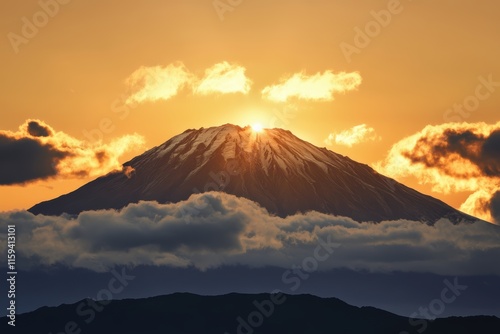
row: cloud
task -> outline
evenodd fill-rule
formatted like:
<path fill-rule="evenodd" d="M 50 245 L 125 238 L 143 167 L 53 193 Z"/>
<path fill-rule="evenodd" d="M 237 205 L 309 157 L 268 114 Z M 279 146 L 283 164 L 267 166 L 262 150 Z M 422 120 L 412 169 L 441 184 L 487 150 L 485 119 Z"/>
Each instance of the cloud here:
<path fill-rule="evenodd" d="M 0 185 L 6 185 L 15 184 L 37 179 L 44 179 L 58 174 L 55 165 L 69 154 L 59 151 L 50 145 L 44 145 L 35 139 L 29 138 L 13 138 L 0 134 L 0 155 L 2 158 L 2 163 L 0 166 Z"/>
<path fill-rule="evenodd" d="M 185 67 L 183 63 L 179 62 L 173 63 L 166 66 L 159 66 L 147 67 L 143 66 L 134 72 L 125 80 L 130 92 L 125 102 L 130 105 L 138 103 L 153 102 L 160 100 L 169 100 L 178 94 L 181 89 L 187 86 L 192 88 L 194 93 L 199 95 L 220 94 L 240 93 L 247 94 L 250 90 L 252 82 L 245 75 L 246 69 L 238 65 L 223 61 L 205 70 L 205 74 L 203 78 L 199 79 Z"/>
<path fill-rule="evenodd" d="M 416 176 L 421 184 L 431 184 L 433 191 L 444 193 L 467 191 L 474 192 L 461 206 L 461 210 L 489 221 L 494 221 L 487 204 L 495 193 L 500 190 L 500 122 L 495 124 L 477 123 L 450 123 L 433 126 L 427 126 L 421 131 L 396 143 L 390 150 L 385 160 L 376 164 L 375 168 L 380 172 L 395 177 Z"/>
<path fill-rule="evenodd" d="M 31 136 L 38 137 L 46 137 L 50 136 L 54 133 L 53 132 L 50 127 L 47 126 L 38 121 L 29 121 L 27 124 L 27 131 Z"/>
<path fill-rule="evenodd" d="M 135 174 L 136 170 L 133 167 L 129 166 L 124 166 L 123 170 L 123 174 L 129 179 L 131 179 Z"/>
<path fill-rule="evenodd" d="M 216 93 L 228 94 L 229 93 L 239 93 L 246 94 L 250 91 L 252 82 L 246 77 L 245 73 L 246 69 L 244 67 L 224 61 L 209 68 L 205 71 L 205 76 L 197 83 L 193 89 L 196 94 L 206 95 Z"/>
<path fill-rule="evenodd" d="M 490 211 L 491 215 L 495 221 L 500 223 L 500 190 L 497 190 L 490 199 L 488 204 L 488 208 Z"/>
<path fill-rule="evenodd" d="M 336 133 L 332 133 L 324 140 L 325 144 L 330 145 L 336 144 L 351 147 L 356 144 L 364 142 L 371 141 L 381 140 L 381 137 L 376 134 L 374 128 L 369 127 L 365 124 L 361 124 L 353 127 L 353 128 Z"/>
<path fill-rule="evenodd" d="M 62 132 L 57 132 L 41 120 L 27 120 L 16 132 L 6 131 L 0 131 L 0 155 L 2 159 L 0 166 L 0 185 L 7 185 L 22 184 L 33 181 L 57 177 L 68 178 L 98 176 L 116 170 L 121 170 L 121 165 L 117 159 L 127 151 L 142 146 L 144 142 L 143 138 L 137 134 L 124 136 L 114 140 L 108 144 L 99 143 L 91 144 L 81 141 Z"/>
<path fill-rule="evenodd" d="M 129 104 L 152 102 L 160 100 L 167 100 L 175 96 L 185 86 L 193 81 L 193 76 L 181 62 L 177 62 L 166 66 L 141 67 L 134 72 L 126 79 L 126 83 L 129 88 L 130 94 L 124 103 Z"/>
<path fill-rule="evenodd" d="M 121 210 L 86 211 L 75 217 L 34 215 L 25 211 L 0 213 L 0 264 L 5 261 L 7 224 L 15 224 L 17 231 L 17 252 L 20 265 L 32 268 L 41 265 L 62 264 L 68 266 L 103 271 L 116 265 L 148 265 L 182 267 L 193 266 L 201 270 L 228 265 L 245 265 L 251 267 L 275 266 L 285 268 L 301 264 L 305 258 L 313 256 L 319 244 L 335 245 L 335 253 L 321 263 L 321 270 L 336 268 L 364 269 L 372 271 L 405 271 L 428 272 L 450 275 L 500 274 L 500 267 L 496 265 L 500 250 L 500 238 L 499 227 L 481 222 L 454 225 L 446 220 L 440 220 L 433 226 L 414 221 L 388 221 L 377 224 L 356 222 L 349 218 L 313 212 L 281 218 L 270 214 L 256 203 L 246 199 L 223 193 L 213 192 L 193 195 L 187 201 L 162 205 L 155 202 L 143 202 L 132 204 Z"/>
<path fill-rule="evenodd" d="M 130 92 L 125 102 L 129 105 L 140 103 L 171 99 L 179 93 L 186 86 L 191 88 L 194 94 L 200 95 L 219 94 L 230 94 L 237 93 L 248 94 L 251 89 L 252 82 L 245 74 L 247 68 L 236 64 L 223 61 L 205 70 L 204 76 L 200 79 L 186 68 L 182 62 L 173 63 L 166 66 L 154 66 L 150 67 L 142 66 L 130 75 L 125 82 Z M 342 72 L 336 73 L 328 70 L 323 73 L 318 72 L 314 75 L 307 75 L 303 72 L 294 74 L 288 77 L 284 77 L 279 84 L 265 87 L 262 91 L 262 97 L 277 102 L 285 102 L 291 98 L 309 100 L 330 101 L 334 99 L 334 94 L 341 93 L 356 89 L 361 83 L 362 79 L 358 72 Z"/>
<path fill-rule="evenodd" d="M 293 98 L 308 100 L 329 101 L 333 100 L 336 93 L 344 93 L 355 89 L 362 83 L 362 78 L 358 72 L 345 73 L 347 72 L 334 73 L 328 70 L 323 73 L 318 72 L 317 74 L 309 76 L 303 72 L 294 74 L 288 77 L 283 78 L 279 84 L 266 87 L 262 90 L 263 97 L 276 102 L 286 102 L 288 99 Z"/>

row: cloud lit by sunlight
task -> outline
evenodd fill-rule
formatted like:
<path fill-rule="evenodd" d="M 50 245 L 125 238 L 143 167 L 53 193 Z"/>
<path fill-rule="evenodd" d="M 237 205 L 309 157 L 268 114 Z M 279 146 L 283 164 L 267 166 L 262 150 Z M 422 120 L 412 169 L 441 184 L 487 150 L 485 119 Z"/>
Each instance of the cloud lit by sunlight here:
<path fill-rule="evenodd" d="M 324 140 L 325 144 L 330 145 L 336 144 L 351 147 L 356 144 L 364 142 L 371 141 L 381 140 L 381 137 L 376 134 L 374 128 L 369 127 L 365 124 L 360 124 L 350 129 L 346 130 L 336 133 L 332 133 Z"/>
<path fill-rule="evenodd" d="M 7 238 L 1 235 L 7 233 L 7 224 L 17 224 L 19 231 L 18 254 L 25 269 L 38 266 L 60 264 L 70 267 L 104 271 L 117 265 L 139 266 L 148 265 L 197 268 L 203 270 L 229 265 L 270 266 L 289 268 L 313 253 L 320 239 L 342 247 L 333 261 L 325 262 L 325 269 L 341 268 L 362 269 L 375 272 L 398 271 L 430 272 L 444 275 L 473 274 L 480 275 L 500 273 L 500 267 L 495 265 L 500 254 L 500 228 L 480 221 L 470 224 L 453 224 L 444 218 L 431 225 L 409 220 L 385 221 L 376 224 L 359 222 L 350 218 L 324 214 L 314 211 L 292 215 L 283 218 L 270 214 L 258 204 L 245 198 L 218 192 L 191 195 L 187 200 L 176 203 L 161 204 L 145 201 L 131 204 L 120 210 L 84 211 L 75 217 L 34 215 L 27 211 L 0 212 L 0 264 L 6 260 Z"/>
<path fill-rule="evenodd" d="M 198 94 L 205 95 L 215 93 L 221 93 L 225 94 L 232 93 L 239 93 L 246 94 L 250 91 L 252 82 L 246 77 L 245 73 L 246 69 L 241 66 L 229 63 L 225 61 L 208 68 L 205 72 L 205 76 L 194 86 L 194 92 Z"/>
<path fill-rule="evenodd" d="M 314 75 L 306 75 L 304 72 L 296 73 L 288 77 L 283 78 L 279 84 L 265 87 L 262 91 L 262 95 L 267 99 L 277 102 L 285 102 L 291 98 L 295 98 L 307 100 L 330 101 L 334 99 L 334 94 L 347 92 L 355 89 L 362 83 L 362 78 L 358 72 L 345 73 L 347 72 L 334 73 L 329 70 L 322 73 L 317 73 Z"/>
<path fill-rule="evenodd" d="M 130 96 L 125 100 L 126 104 L 131 104 L 147 102 L 152 102 L 160 100 L 167 100 L 176 95 L 182 88 L 193 80 L 193 76 L 181 62 L 177 62 L 166 66 L 141 67 L 134 72 L 126 79 L 126 83 L 131 92 Z"/>
<path fill-rule="evenodd" d="M 491 213 L 496 205 L 492 200 L 493 196 L 500 190 L 500 122 L 493 124 L 465 123 L 450 123 L 432 126 L 427 126 L 421 131 L 400 141 L 393 145 L 384 161 L 378 162 L 374 166 L 377 171 L 395 178 L 400 177 L 415 176 L 421 184 L 430 184 L 435 192 L 446 193 L 468 191 L 472 193 L 468 199 L 463 203 L 460 209 L 467 213 L 492 222 L 500 223 Z"/>
<path fill-rule="evenodd" d="M 28 120 L 20 126 L 18 132 L 0 131 L 0 156 L 2 156 L 2 163 L 0 167 L 0 185 L 22 184 L 33 181 L 51 178 L 74 178 L 98 176 L 114 171 L 119 171 L 123 168 L 118 159 L 126 152 L 142 147 L 145 141 L 143 137 L 137 134 L 127 135 L 117 138 L 107 144 L 101 142 L 91 143 L 77 139 L 65 133 L 56 131 L 44 122 L 39 120 Z"/>
<path fill-rule="evenodd" d="M 125 103 L 130 105 L 138 103 L 151 102 L 170 99 L 175 96 L 185 87 L 190 88 L 195 95 L 223 94 L 231 94 L 236 93 L 247 94 L 251 91 L 252 81 L 246 75 L 246 68 L 236 64 L 222 61 L 205 70 L 204 76 L 200 79 L 186 68 L 182 62 L 173 63 L 166 66 L 141 67 L 131 74 L 125 81 L 130 91 Z M 297 73 L 283 78 L 279 84 L 267 86 L 262 91 L 262 98 L 275 102 L 285 102 L 292 98 L 314 101 L 332 101 L 335 94 L 343 93 L 357 89 L 363 80 L 358 72 L 343 72 L 335 73 L 328 70 L 322 73 L 319 72 L 313 75 L 308 75 L 303 72 Z"/>

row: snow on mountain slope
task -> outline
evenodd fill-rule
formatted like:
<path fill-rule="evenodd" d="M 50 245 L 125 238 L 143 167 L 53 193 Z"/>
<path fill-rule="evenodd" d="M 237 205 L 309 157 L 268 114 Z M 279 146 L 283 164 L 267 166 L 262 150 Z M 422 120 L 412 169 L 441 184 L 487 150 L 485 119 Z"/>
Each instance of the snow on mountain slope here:
<path fill-rule="evenodd" d="M 230 124 L 197 130 L 188 130 L 124 164 L 125 170 L 134 169 L 133 173 L 112 173 L 99 178 L 68 194 L 50 201 L 40 203 L 31 208 L 30 212 L 57 215 L 63 213 L 76 214 L 82 211 L 110 208 L 119 208 L 140 200 L 155 200 L 161 203 L 183 201 L 194 193 L 208 191 L 221 191 L 255 201 L 272 213 L 281 216 L 314 210 L 325 213 L 350 217 L 360 221 L 376 221 L 402 219 L 418 220 L 431 223 L 445 217 L 454 222 L 473 221 L 473 217 L 464 214 L 438 200 L 420 193 L 378 173 L 368 166 L 323 148 L 319 148 L 296 137 L 291 132 L 280 129 L 268 129 L 256 134 L 250 127 L 243 128 Z"/>

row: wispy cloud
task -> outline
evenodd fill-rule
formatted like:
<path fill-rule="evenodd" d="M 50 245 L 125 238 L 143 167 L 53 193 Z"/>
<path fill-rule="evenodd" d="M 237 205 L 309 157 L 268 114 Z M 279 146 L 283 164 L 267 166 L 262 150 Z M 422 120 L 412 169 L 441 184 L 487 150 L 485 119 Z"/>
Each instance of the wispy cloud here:
<path fill-rule="evenodd" d="M 181 62 L 177 62 L 166 66 L 141 67 L 134 72 L 126 79 L 126 83 L 131 93 L 125 101 L 127 104 L 131 104 L 147 102 L 152 102 L 160 100 L 167 100 L 175 96 L 185 86 L 193 81 L 193 76 Z"/>
<path fill-rule="evenodd" d="M 358 72 L 345 73 L 347 72 L 334 73 L 329 70 L 322 73 L 319 72 L 314 75 L 307 75 L 303 72 L 294 74 L 288 77 L 284 77 L 279 84 L 266 87 L 262 90 L 263 97 L 276 102 L 286 102 L 288 99 L 293 98 L 308 100 L 329 101 L 334 100 L 334 94 L 347 92 L 355 89 L 362 83 L 362 78 Z"/>
<path fill-rule="evenodd" d="M 336 144 L 351 147 L 356 144 L 364 142 L 371 141 L 381 140 L 381 137 L 377 135 L 374 128 L 369 127 L 365 124 L 360 124 L 350 129 L 335 133 L 332 133 L 328 135 L 327 139 L 324 140 L 325 144 L 330 145 Z"/>
<path fill-rule="evenodd" d="M 178 267 L 193 266 L 202 270 L 226 265 L 273 266 L 288 268 L 314 253 L 321 239 L 326 244 L 342 244 L 335 254 L 335 260 L 323 263 L 321 269 L 346 268 L 376 271 L 400 271 L 429 272 L 447 275 L 500 274 L 497 260 L 500 255 L 500 235 L 498 226 L 481 222 L 455 225 L 444 219 L 432 226 L 416 221 L 388 221 L 377 224 L 357 222 L 349 218 L 311 212 L 281 218 L 270 214 L 256 203 L 246 199 L 223 193 L 212 192 L 193 195 L 187 200 L 178 203 L 160 204 L 153 202 L 140 202 L 119 210 L 87 211 L 74 218 L 63 216 L 37 216 L 25 211 L 0 213 L 0 264 L 5 261 L 7 224 L 16 224 L 18 232 L 18 252 L 24 266 L 52 265 L 56 263 L 100 271 L 118 265 L 162 265 Z"/>
<path fill-rule="evenodd" d="M 205 72 L 205 76 L 200 81 L 196 83 L 193 89 L 196 94 L 206 95 L 216 93 L 228 94 L 229 93 L 239 93 L 246 94 L 250 91 L 252 82 L 245 76 L 246 69 L 242 66 L 234 64 L 225 61 L 208 68 Z"/>
<path fill-rule="evenodd" d="M 118 159 L 127 151 L 141 147 L 144 143 L 144 138 L 136 134 L 123 136 L 114 140 L 107 144 L 100 142 L 92 144 L 80 140 L 62 132 L 56 131 L 43 121 L 30 119 L 20 126 L 18 131 L 14 132 L 8 131 L 0 131 L 0 155 L 2 159 L 0 166 L 0 185 L 22 184 L 33 181 L 59 177 L 64 178 L 73 178 L 102 175 L 112 171 L 122 170 Z"/>
<path fill-rule="evenodd" d="M 444 193 L 464 191 L 474 192 L 461 206 L 461 210 L 489 221 L 495 220 L 491 213 L 497 202 L 492 202 L 493 195 L 500 191 L 500 122 L 495 124 L 477 123 L 450 123 L 433 126 L 427 126 L 421 131 L 394 144 L 385 160 L 374 165 L 379 172 L 395 177 L 415 176 L 423 184 L 431 184 L 433 191 Z"/>

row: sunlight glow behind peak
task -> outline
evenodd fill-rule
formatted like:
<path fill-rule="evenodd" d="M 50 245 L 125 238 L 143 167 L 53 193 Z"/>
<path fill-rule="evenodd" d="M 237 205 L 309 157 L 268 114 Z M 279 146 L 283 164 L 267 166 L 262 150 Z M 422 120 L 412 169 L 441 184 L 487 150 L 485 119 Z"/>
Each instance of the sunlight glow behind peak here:
<path fill-rule="evenodd" d="M 260 133 L 263 131 L 263 126 L 259 123 L 254 123 L 251 127 L 253 132 Z"/>

